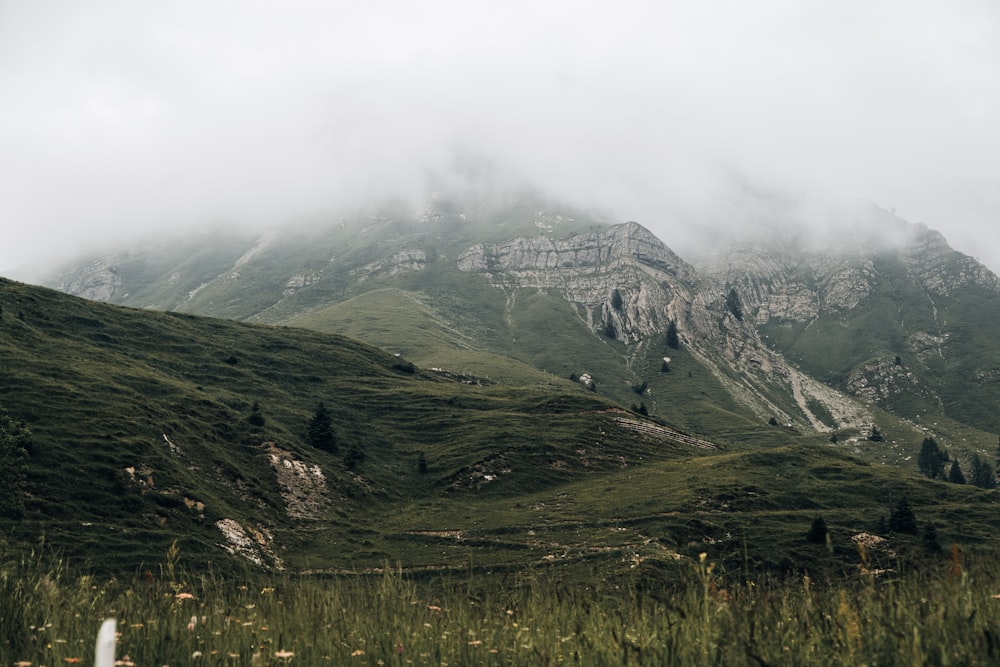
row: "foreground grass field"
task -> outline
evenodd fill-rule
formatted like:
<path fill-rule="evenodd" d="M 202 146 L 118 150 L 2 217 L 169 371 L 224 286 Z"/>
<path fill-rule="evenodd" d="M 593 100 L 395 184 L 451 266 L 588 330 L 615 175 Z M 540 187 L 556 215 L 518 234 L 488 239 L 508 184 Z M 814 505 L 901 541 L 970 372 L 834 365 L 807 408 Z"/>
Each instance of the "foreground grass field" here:
<path fill-rule="evenodd" d="M 118 621 L 118 664 L 125 665 L 304 665 L 327 664 L 388 665 L 614 664 L 743 665 L 869 665 L 982 664 L 1000 661 L 1000 605 L 995 584 L 1000 570 L 995 561 L 964 563 L 959 553 L 877 575 L 861 573 L 832 581 L 813 581 L 804 576 L 749 580 L 721 571 L 709 557 L 686 559 L 671 573 L 636 570 L 614 577 L 555 568 L 492 576 L 474 575 L 415 581 L 389 569 L 371 576 L 343 578 L 227 577 L 184 569 L 175 549 L 158 571 L 127 579 L 74 575 L 60 563 L 46 565 L 36 558 L 4 562 L 0 571 L 0 665 L 90 664 L 96 631 L 104 617 Z"/>

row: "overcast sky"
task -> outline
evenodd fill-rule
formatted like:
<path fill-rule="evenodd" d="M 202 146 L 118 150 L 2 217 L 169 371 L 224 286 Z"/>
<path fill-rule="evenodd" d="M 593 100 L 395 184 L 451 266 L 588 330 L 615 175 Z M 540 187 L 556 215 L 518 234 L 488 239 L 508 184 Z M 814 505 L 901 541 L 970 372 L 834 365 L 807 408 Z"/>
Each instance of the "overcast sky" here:
<path fill-rule="evenodd" d="M 459 156 L 490 160 L 553 195 L 642 223 L 681 251 L 699 225 L 717 222 L 749 225 L 754 219 L 734 184 L 791 192 L 816 201 L 841 197 L 865 199 L 943 232 L 952 244 L 1000 272 L 1000 4 L 995 1 L 877 0 L 573 2 L 383 1 L 66 0 L 0 0 L 0 271 L 127 233 L 185 229 L 223 222 L 259 226 L 323 219 L 338 209 L 398 193 L 420 192 L 429 174 L 446 172 Z"/>

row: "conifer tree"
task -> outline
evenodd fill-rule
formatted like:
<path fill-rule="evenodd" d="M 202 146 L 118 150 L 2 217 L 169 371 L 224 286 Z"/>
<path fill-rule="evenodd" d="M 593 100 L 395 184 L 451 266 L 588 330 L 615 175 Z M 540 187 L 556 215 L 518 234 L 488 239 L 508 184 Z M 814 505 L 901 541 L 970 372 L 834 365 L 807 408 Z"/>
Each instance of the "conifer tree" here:
<path fill-rule="evenodd" d="M 977 454 L 974 454 L 972 460 L 970 468 L 970 480 L 971 484 L 980 488 L 987 489 L 995 488 L 996 484 L 996 479 L 994 475 L 992 466 L 984 459 Z"/>
<path fill-rule="evenodd" d="M 726 308 L 739 320 L 743 320 L 743 314 L 742 307 L 739 296 L 734 286 L 729 291 L 726 298 Z"/>
<path fill-rule="evenodd" d="M 247 420 L 249 424 L 256 427 L 263 427 L 265 423 L 265 419 L 262 415 L 260 406 L 258 402 L 254 401 L 251 409 L 251 413 Z"/>
<path fill-rule="evenodd" d="M 937 553 L 941 551 L 941 546 L 939 542 L 936 527 L 933 522 L 927 521 L 924 525 L 921 536 L 924 547 L 929 553 Z"/>
<path fill-rule="evenodd" d="M 966 484 L 966 478 L 960 467 L 958 460 L 956 458 L 952 463 L 948 476 L 948 481 L 957 484 Z"/>
<path fill-rule="evenodd" d="M 317 406 L 316 410 L 308 425 L 308 432 L 307 436 L 308 442 L 311 446 L 333 453 L 337 452 L 337 447 L 332 426 L 332 417 L 322 401 Z"/>
<path fill-rule="evenodd" d="M 933 438 L 928 437 L 923 440 L 918 458 L 918 467 L 923 474 L 932 479 L 944 479 L 944 463 L 945 457 Z"/>
<path fill-rule="evenodd" d="M 827 539 L 828 529 L 826 522 L 820 515 L 813 520 L 810 528 L 806 536 L 807 541 L 811 543 L 825 543 Z"/>
<path fill-rule="evenodd" d="M 666 334 L 666 343 L 669 348 L 674 349 L 679 349 L 679 338 L 676 323 L 672 321 L 669 322 Z"/>
<path fill-rule="evenodd" d="M 893 532 L 900 533 L 916 534 L 918 530 L 918 523 L 914 512 L 907 499 L 903 498 L 899 502 L 893 509 L 890 515 L 888 525 L 889 530 Z"/>
<path fill-rule="evenodd" d="M 365 460 L 365 455 L 356 442 L 351 444 L 344 458 L 344 463 L 348 469 L 353 470 L 361 463 Z"/>

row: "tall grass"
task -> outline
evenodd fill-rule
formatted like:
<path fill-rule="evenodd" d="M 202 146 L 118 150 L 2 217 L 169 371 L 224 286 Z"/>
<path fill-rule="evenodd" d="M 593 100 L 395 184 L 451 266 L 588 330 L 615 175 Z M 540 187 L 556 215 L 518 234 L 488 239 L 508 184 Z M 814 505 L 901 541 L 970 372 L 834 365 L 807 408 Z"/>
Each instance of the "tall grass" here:
<path fill-rule="evenodd" d="M 3 564 L 0 579 L 0 664 L 60 665 L 89 662 L 100 620 L 112 616 L 119 621 L 118 659 L 127 665 L 276 665 L 293 664 L 422 665 L 579 664 L 780 665 L 863 665 L 977 664 L 1000 661 L 1000 602 L 994 595 L 999 567 L 993 562 L 966 570 L 957 560 L 892 578 L 859 575 L 857 579 L 822 582 L 799 579 L 740 581 L 728 586 L 707 557 L 684 567 L 685 575 L 667 580 L 637 571 L 620 579 L 565 577 L 554 569 L 496 579 L 483 575 L 447 580 L 416 582 L 393 570 L 362 578 L 312 578 L 284 576 L 268 580 L 223 578 L 210 572 L 181 571 L 173 565 L 128 580 L 71 574 L 64 565 L 34 558 Z"/>

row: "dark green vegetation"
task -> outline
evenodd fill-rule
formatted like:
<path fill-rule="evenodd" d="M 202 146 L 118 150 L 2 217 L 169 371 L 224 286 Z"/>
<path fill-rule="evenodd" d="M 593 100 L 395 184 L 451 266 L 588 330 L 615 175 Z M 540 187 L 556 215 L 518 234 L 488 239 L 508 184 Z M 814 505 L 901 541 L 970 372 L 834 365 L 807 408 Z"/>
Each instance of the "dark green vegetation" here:
<path fill-rule="evenodd" d="M 992 564 L 963 561 L 960 552 L 921 569 L 876 574 L 869 568 L 847 580 L 831 581 L 804 576 L 781 579 L 730 574 L 705 555 L 679 566 L 669 585 L 644 563 L 615 578 L 584 567 L 578 572 L 537 570 L 435 581 L 412 580 L 396 569 L 359 578 L 225 577 L 184 567 L 183 554 L 172 550 L 166 566 L 138 579 L 77 576 L 60 564 L 45 566 L 36 560 L 8 560 L 0 551 L 0 663 L 52 665 L 88 663 L 97 629 L 105 617 L 117 619 L 117 657 L 129 664 L 287 665 L 354 664 L 544 665 L 566 663 L 593 665 L 896 665 L 995 664 L 1000 657 L 1000 608 L 993 585 L 1000 574 Z"/>
<path fill-rule="evenodd" d="M 732 570 L 852 572 L 860 557 L 852 536 L 881 530 L 904 498 L 921 524 L 933 522 L 941 545 L 960 543 L 972 553 L 989 551 L 995 537 L 995 492 L 929 479 L 848 455 L 824 436 L 758 423 L 718 398 L 715 382 L 693 364 L 683 348 L 672 353 L 676 385 L 660 385 L 687 422 L 713 426 L 711 445 L 625 410 L 576 382 L 533 371 L 531 385 L 504 384 L 416 367 L 405 359 L 338 336 L 97 304 L 4 280 L 0 284 L 0 404 L 31 431 L 21 520 L 3 522 L 4 535 L 17 548 L 52 546 L 89 567 L 119 571 L 150 567 L 175 539 L 191 560 L 324 572 L 365 572 L 386 562 L 401 563 L 408 573 L 518 571 L 531 564 L 624 571 L 637 563 L 663 573 L 703 552 Z M 337 451 L 309 445 L 321 402 L 329 415 Z M 897 553 L 925 559 L 920 535 L 899 534 L 889 542 Z M 821 513 L 830 533 L 829 547 L 805 539 L 812 520 Z M 857 441 L 859 450 L 889 446 Z M 623 390 L 634 401 L 632 384 Z"/>

